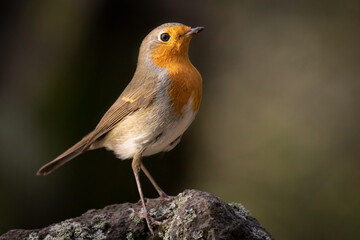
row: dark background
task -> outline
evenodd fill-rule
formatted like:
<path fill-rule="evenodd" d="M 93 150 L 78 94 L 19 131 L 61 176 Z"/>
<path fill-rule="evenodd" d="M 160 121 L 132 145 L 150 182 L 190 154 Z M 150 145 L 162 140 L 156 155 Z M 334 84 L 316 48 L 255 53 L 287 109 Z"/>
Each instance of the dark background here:
<path fill-rule="evenodd" d="M 136 202 L 139 198 L 129 161 L 118 161 L 111 152 L 100 150 L 85 153 L 47 177 L 34 176 L 38 168 L 61 153 L 93 129 L 99 120 L 130 80 L 135 69 L 139 45 L 148 32 L 162 23 L 175 21 L 194 26 L 205 26 L 206 30 L 194 38 L 190 47 L 191 60 L 201 73 L 204 81 L 204 96 L 199 114 L 179 145 L 169 153 L 162 153 L 144 160 L 154 177 L 168 194 L 175 195 L 188 187 L 214 193 L 226 202 L 242 202 L 276 239 L 352 239 L 360 227 L 360 150 L 360 1 L 355 1 L 163 1 L 112 1 L 64 0 L 60 1 L 2 1 L 0 9 L 0 234 L 14 228 L 39 228 L 67 218 L 74 217 L 91 208 L 101 208 L 111 203 Z M 143 177 L 144 190 L 146 197 L 156 197 L 156 193 Z"/>

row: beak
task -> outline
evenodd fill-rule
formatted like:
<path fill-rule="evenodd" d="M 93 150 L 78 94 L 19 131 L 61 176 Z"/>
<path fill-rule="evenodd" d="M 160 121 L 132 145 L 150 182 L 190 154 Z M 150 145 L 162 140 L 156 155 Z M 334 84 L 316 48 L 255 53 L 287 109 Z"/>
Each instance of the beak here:
<path fill-rule="evenodd" d="M 200 26 L 198 27 L 192 28 L 183 36 L 187 37 L 191 37 L 195 35 L 205 29 L 203 28 L 205 27 Z"/>

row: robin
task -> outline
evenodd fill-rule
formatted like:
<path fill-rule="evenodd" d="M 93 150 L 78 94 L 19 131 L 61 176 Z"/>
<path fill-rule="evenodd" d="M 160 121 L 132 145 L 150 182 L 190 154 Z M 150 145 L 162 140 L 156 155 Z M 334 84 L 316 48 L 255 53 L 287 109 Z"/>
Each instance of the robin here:
<path fill-rule="evenodd" d="M 192 37 L 204 29 L 204 27 L 197 27 L 193 28 L 179 23 L 166 23 L 152 30 L 145 38 L 140 46 L 137 67 L 132 79 L 120 96 L 105 114 L 93 131 L 84 137 L 80 141 L 56 158 L 39 169 L 36 175 L 46 175 L 87 150 L 91 150 L 104 147 L 109 150 L 113 151 L 118 159 L 132 159 L 132 166 L 144 213 L 149 230 L 153 233 L 149 214 L 146 208 L 139 177 L 140 169 L 144 172 L 162 199 L 169 197 L 158 185 L 152 177 L 141 160 L 143 156 L 149 156 L 164 151 L 170 151 L 179 143 L 182 136 L 194 119 L 199 109 L 202 93 L 202 79 L 200 74 L 190 61 L 188 55 L 189 44 Z"/>

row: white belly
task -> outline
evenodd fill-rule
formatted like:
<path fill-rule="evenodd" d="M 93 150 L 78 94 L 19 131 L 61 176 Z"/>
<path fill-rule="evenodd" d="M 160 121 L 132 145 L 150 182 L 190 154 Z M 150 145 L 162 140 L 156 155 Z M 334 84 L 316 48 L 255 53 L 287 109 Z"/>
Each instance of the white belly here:
<path fill-rule="evenodd" d="M 122 123 L 108 134 L 104 140 L 102 147 L 103 146 L 112 151 L 121 159 L 128 159 L 141 151 L 143 156 L 149 156 L 164 151 L 169 151 L 177 145 L 182 135 L 190 125 L 196 116 L 196 112 L 193 112 L 192 98 L 191 97 L 187 104 L 183 108 L 181 117 L 174 117 L 176 113 L 168 112 L 169 108 L 165 111 L 168 113 L 159 113 L 163 118 L 162 120 L 150 114 L 147 116 L 143 116 L 141 120 L 137 114 L 128 116 Z M 157 118 L 155 120 L 150 118 Z"/>
<path fill-rule="evenodd" d="M 162 134 L 157 141 L 150 145 L 146 148 L 143 154 L 145 156 L 149 156 L 155 154 L 159 152 L 168 151 L 172 150 L 180 141 L 182 135 L 187 129 L 193 121 L 195 117 L 197 112 L 193 112 L 192 103 L 192 97 L 187 104 L 183 107 L 182 116 L 179 120 L 173 123 L 168 125 L 164 130 Z"/>

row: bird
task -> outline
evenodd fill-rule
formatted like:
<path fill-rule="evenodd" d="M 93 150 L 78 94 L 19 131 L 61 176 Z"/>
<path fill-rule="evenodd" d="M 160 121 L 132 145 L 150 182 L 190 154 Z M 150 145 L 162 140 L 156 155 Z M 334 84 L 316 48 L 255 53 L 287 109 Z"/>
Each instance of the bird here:
<path fill-rule="evenodd" d="M 142 170 L 154 187 L 162 199 L 170 197 L 161 189 L 142 162 L 142 157 L 153 155 L 157 153 L 170 151 L 179 143 L 183 134 L 193 121 L 199 109 L 202 96 L 202 78 L 198 70 L 193 66 L 188 55 L 190 40 L 197 34 L 202 31 L 204 27 L 192 27 L 179 23 L 165 23 L 155 28 L 145 37 L 140 46 L 136 70 L 130 82 L 117 99 L 100 120 L 95 129 L 84 137 L 78 142 L 56 158 L 39 169 L 36 175 L 47 175 L 70 160 L 87 151 L 102 148 L 112 151 L 116 157 L 123 160 L 132 159 L 132 168 L 139 193 L 145 220 L 149 229 L 153 234 L 152 222 L 145 203 L 140 181 L 139 173 Z"/>

